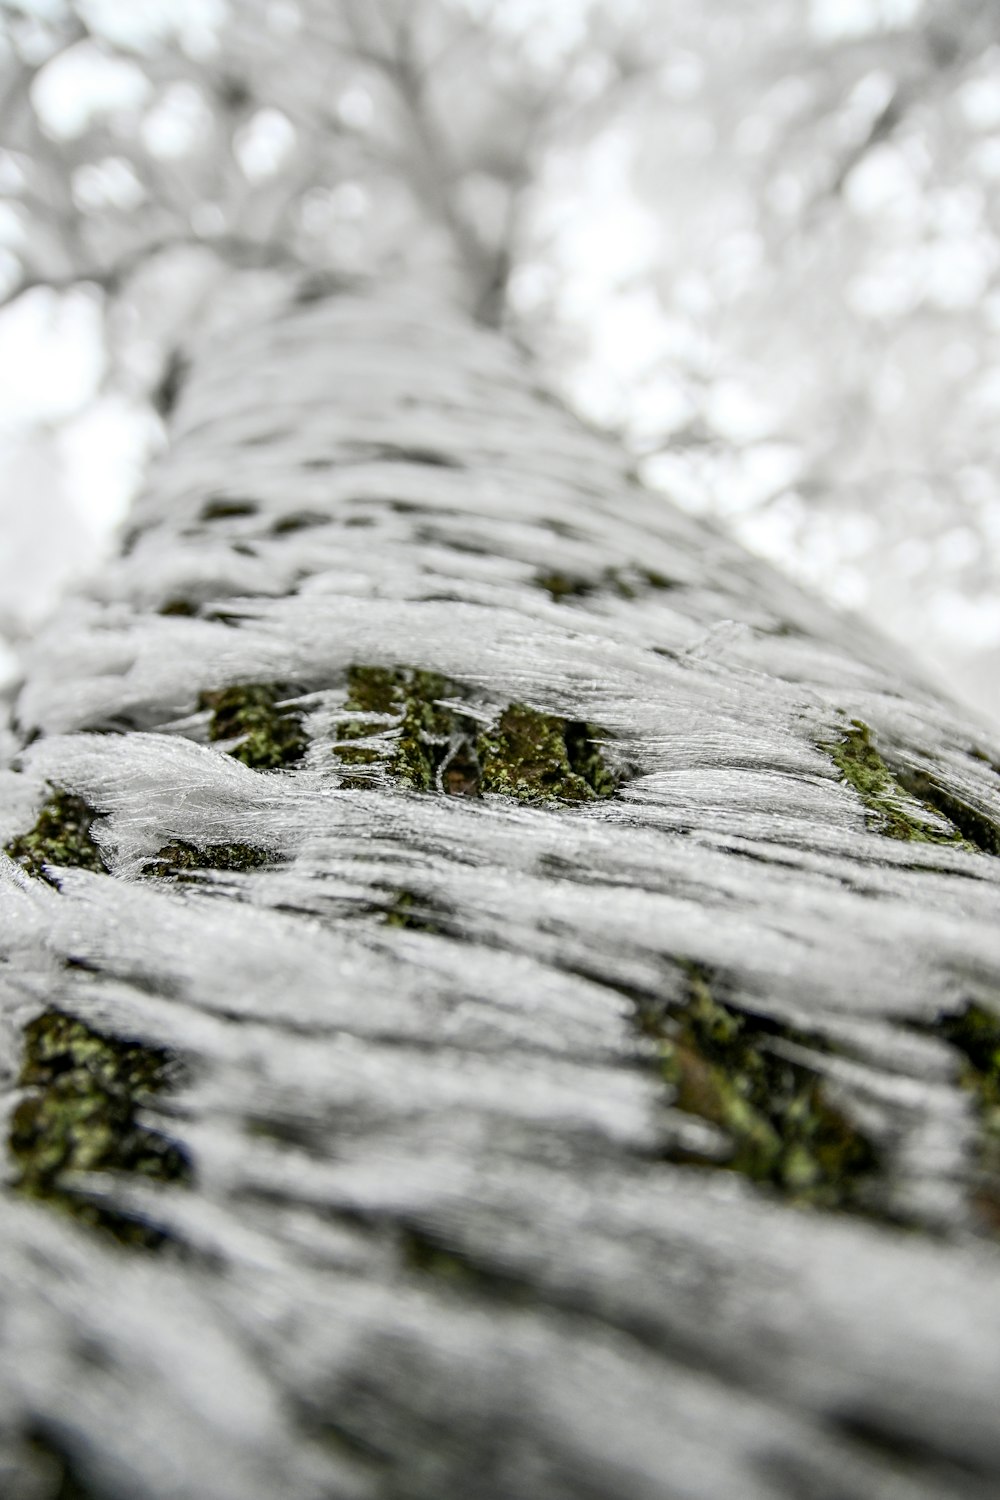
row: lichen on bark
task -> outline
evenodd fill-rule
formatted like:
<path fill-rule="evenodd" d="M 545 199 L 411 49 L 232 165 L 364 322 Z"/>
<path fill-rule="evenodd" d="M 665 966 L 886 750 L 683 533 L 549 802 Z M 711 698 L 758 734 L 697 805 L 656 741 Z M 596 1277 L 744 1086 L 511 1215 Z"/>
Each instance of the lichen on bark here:
<path fill-rule="evenodd" d="M 251 769 L 260 770 L 276 769 L 299 761 L 305 752 L 307 741 L 300 714 L 281 702 L 292 694 L 279 684 L 234 684 L 220 691 L 201 693 L 198 707 L 213 711 L 209 726 L 209 739 L 214 742 L 235 740 L 228 753 Z"/>
<path fill-rule="evenodd" d="M 97 815 L 82 798 L 57 788 L 44 804 L 32 829 L 8 842 L 4 851 L 31 874 L 57 885 L 53 877 L 47 873 L 47 866 L 77 867 L 101 873 L 107 869 L 99 848 L 91 836 L 91 828 Z"/>
<path fill-rule="evenodd" d="M 952 1045 L 964 1058 L 959 1080 L 973 1097 L 980 1127 L 977 1149 L 979 1180 L 974 1190 L 974 1201 L 995 1229 L 1000 1231 L 1000 1013 L 971 1003 L 957 1015 L 939 1017 L 933 1029 Z"/>
<path fill-rule="evenodd" d="M 26 1092 L 11 1117 L 9 1148 L 18 1170 L 14 1188 L 25 1196 L 43 1201 L 92 1227 L 106 1231 L 124 1244 L 152 1248 L 162 1242 L 163 1234 L 146 1223 L 88 1200 L 70 1182 L 71 1173 L 110 1171 L 177 1183 L 189 1182 L 192 1168 L 180 1145 L 139 1122 L 138 1111 L 144 1101 L 170 1088 L 177 1078 L 177 1066 L 168 1051 L 101 1034 L 70 1015 L 51 1008 L 24 1029 L 24 1055 L 18 1083 Z"/>
<path fill-rule="evenodd" d="M 521 703 L 512 703 L 503 711 L 495 725 L 478 736 L 477 745 L 482 791 L 510 795 L 520 801 L 539 802 L 550 800 L 582 802 L 609 795 L 614 791 L 614 781 L 606 767 L 592 726 L 541 712 Z"/>
<path fill-rule="evenodd" d="M 668 590 L 677 586 L 675 581 L 654 569 L 631 567 L 607 567 L 600 574 L 588 575 L 553 569 L 536 575 L 534 581 L 537 587 L 547 592 L 555 603 L 601 595 L 613 596 L 630 601 L 651 590 L 659 591 Z"/>
<path fill-rule="evenodd" d="M 466 696 L 465 689 L 435 673 L 409 667 L 393 669 L 357 665 L 349 670 L 346 709 L 353 717 L 341 723 L 335 751 L 341 764 L 351 769 L 342 784 L 354 788 L 377 784 L 378 767 L 409 790 L 475 797 L 486 792 L 510 796 L 521 802 L 582 802 L 612 794 L 616 782 L 604 761 L 599 741 L 600 731 L 588 724 L 543 712 L 522 703 L 509 703 L 485 729 L 473 730 L 478 715 L 464 715 L 455 702 Z"/>
<path fill-rule="evenodd" d="M 374 666 L 354 666 L 349 669 L 345 710 L 355 717 L 339 725 L 339 739 L 335 749 L 341 764 L 361 771 L 345 778 L 345 784 L 356 787 L 374 784 L 371 773 L 364 770 L 382 763 L 390 776 L 408 789 L 425 792 L 436 789 L 438 769 L 445 761 L 456 734 L 456 716 L 437 701 L 452 696 L 458 691 L 441 675 L 410 667 L 391 669 Z M 351 744 L 357 739 L 366 743 Z"/>
<path fill-rule="evenodd" d="M 860 1207 L 866 1200 L 865 1188 L 879 1167 L 874 1146 L 844 1112 L 831 1102 L 824 1081 L 807 1067 L 782 1054 L 780 1030 L 720 1000 L 713 992 L 710 976 L 698 966 L 686 963 L 687 993 L 682 1005 L 659 1014 L 645 1010 L 639 1020 L 658 1041 L 662 1072 L 672 1091 L 674 1107 L 716 1125 L 729 1141 L 728 1150 L 720 1160 L 701 1159 L 701 1164 L 719 1166 L 773 1186 L 792 1198 L 826 1208 Z"/>
<path fill-rule="evenodd" d="M 975 847 L 939 808 L 910 793 L 891 769 L 875 745 L 869 725 L 854 719 L 851 728 L 838 742 L 822 745 L 844 778 L 857 792 L 867 810 L 867 820 L 872 830 L 892 839 L 974 849 Z"/>
<path fill-rule="evenodd" d="M 1000 825 L 946 786 L 928 771 L 898 771 L 898 779 L 906 792 L 951 822 L 967 845 L 993 855 L 1000 855 Z"/>
<path fill-rule="evenodd" d="M 159 850 L 154 858 L 143 865 L 141 874 L 179 881 L 192 878 L 193 872 L 210 870 L 244 872 L 274 863 L 275 855 L 257 847 L 243 843 L 205 845 L 200 847 L 178 840 L 170 843 Z"/>
<path fill-rule="evenodd" d="M 413 891 L 402 889 L 395 893 L 389 906 L 383 912 L 383 922 L 386 927 L 436 934 L 440 934 L 446 930 L 448 914 L 429 899 Z"/>

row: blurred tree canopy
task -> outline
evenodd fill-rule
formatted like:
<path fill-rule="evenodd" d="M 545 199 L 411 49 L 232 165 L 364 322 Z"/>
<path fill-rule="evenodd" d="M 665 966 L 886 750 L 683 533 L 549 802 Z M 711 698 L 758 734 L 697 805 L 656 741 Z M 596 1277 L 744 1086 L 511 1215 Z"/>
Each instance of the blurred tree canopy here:
<path fill-rule="evenodd" d="M 52 317 L 67 297 L 82 298 L 105 347 L 85 401 L 116 396 L 155 447 L 186 341 L 272 295 L 293 273 L 323 287 L 357 279 L 420 278 L 525 341 L 578 408 L 624 433 L 646 475 L 686 507 L 718 515 L 745 540 L 843 602 L 865 608 L 997 710 L 1000 654 L 1000 506 L 993 438 L 1000 384 L 1000 11 L 982 0 L 688 0 L 265 0 L 5 0 L 0 9 L 0 297 L 0 327 L 33 300 Z"/>

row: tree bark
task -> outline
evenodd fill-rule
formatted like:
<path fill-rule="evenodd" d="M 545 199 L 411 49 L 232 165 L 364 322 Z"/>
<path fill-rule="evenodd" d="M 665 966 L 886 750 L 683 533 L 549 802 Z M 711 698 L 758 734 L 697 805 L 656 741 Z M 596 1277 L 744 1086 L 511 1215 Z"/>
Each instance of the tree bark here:
<path fill-rule="evenodd" d="M 515 1500 L 994 1496 L 1000 1476 L 1000 1264 L 995 1170 L 1000 1048 L 1000 749 L 892 649 L 636 483 L 616 445 L 565 414 L 506 340 L 402 293 L 292 302 L 191 353 L 191 368 L 125 552 L 99 584 L 64 608 L 30 659 L 0 785 L 4 1055 L 11 1163 L 0 1230 L 3 1495 L 169 1500 L 319 1500 L 324 1497 Z"/>

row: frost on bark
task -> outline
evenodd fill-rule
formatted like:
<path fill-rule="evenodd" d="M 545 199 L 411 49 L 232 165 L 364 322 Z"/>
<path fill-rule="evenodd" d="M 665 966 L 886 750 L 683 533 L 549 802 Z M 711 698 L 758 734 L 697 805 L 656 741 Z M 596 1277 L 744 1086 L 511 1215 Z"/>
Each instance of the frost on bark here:
<path fill-rule="evenodd" d="M 2 1494 L 156 1500 L 330 1500 L 334 1497 L 517 1500 L 995 1495 L 1000 1473 L 1000 1196 L 999 748 L 889 649 L 635 483 L 618 449 L 552 404 L 504 340 L 411 299 L 343 296 L 293 305 L 194 355 L 171 434 L 120 562 L 55 620 L 29 663 L 0 786 L 2 988 L 9 1177 L 0 1227 Z"/>

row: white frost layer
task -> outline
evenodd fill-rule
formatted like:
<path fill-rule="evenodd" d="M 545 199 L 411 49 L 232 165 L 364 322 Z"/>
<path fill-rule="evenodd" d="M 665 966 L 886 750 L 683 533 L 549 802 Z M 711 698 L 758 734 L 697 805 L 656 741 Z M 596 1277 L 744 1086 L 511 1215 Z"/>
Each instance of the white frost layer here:
<path fill-rule="evenodd" d="M 186 1144 L 196 1168 L 189 1190 L 97 1177 L 86 1190 L 167 1227 L 186 1254 L 124 1252 L 42 1207 L 9 1199 L 0 1220 L 2 1494 L 43 1496 L 25 1439 L 39 1432 L 98 1493 L 134 1500 L 320 1500 L 327 1496 L 579 1500 L 803 1496 L 988 1497 L 1000 1482 L 1000 1253 L 975 1231 L 968 1203 L 975 1123 L 954 1052 L 924 1030 L 938 1015 L 1000 996 L 1000 862 L 988 854 L 880 838 L 822 749 L 860 717 L 903 764 L 933 772 L 973 808 L 1000 820 L 997 746 L 919 684 L 894 654 L 632 482 L 616 449 L 545 401 L 505 344 L 424 308 L 343 298 L 296 309 L 196 361 L 166 454 L 139 509 L 136 540 L 93 596 L 68 607 L 39 644 L 17 706 L 20 758 L 0 775 L 0 838 L 27 830 L 51 782 L 87 800 L 109 875 L 61 871 L 59 891 L 0 861 L 0 999 L 7 1103 L 14 1105 L 22 1023 L 53 1004 L 106 1031 L 177 1049 L 191 1081 L 144 1116 Z M 884 1208 L 928 1226 L 926 1235 L 792 1207 L 743 1179 L 668 1163 L 667 1147 L 712 1139 L 712 1130 L 674 1110 L 633 1007 L 681 995 L 681 959 L 711 969 L 727 999 L 810 1038 L 797 1052 L 880 1144 L 888 1163 Z M 343 787 L 332 748 L 351 664 L 415 665 L 456 679 L 483 714 L 513 700 L 602 726 L 623 790 L 599 805 L 550 808 Z M 255 773 L 211 743 L 199 693 L 243 681 L 280 682 L 302 698 L 310 749 L 295 770 Z M 170 842 L 263 849 L 269 866 L 171 886 L 142 869 Z M 385 924 L 400 891 L 436 920 L 426 932 Z M 557 603 L 538 580 L 555 572 L 582 587 Z M 428 1245 L 458 1257 L 435 1270 Z"/>

